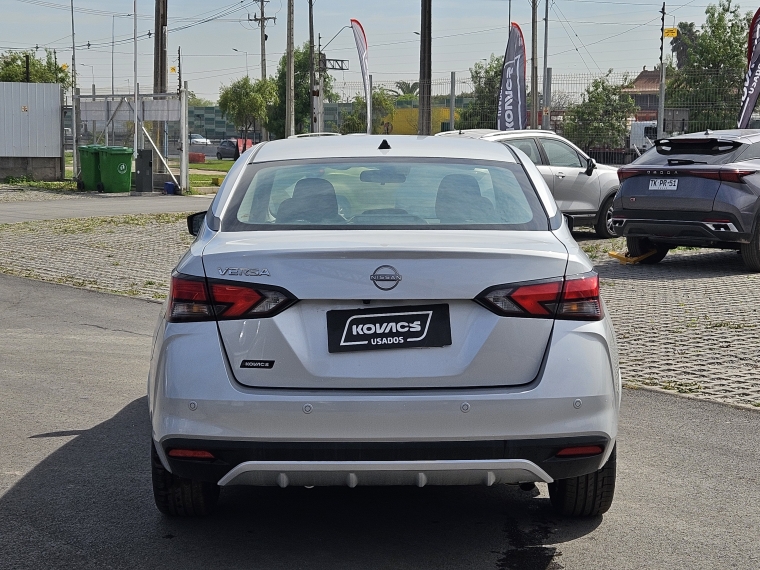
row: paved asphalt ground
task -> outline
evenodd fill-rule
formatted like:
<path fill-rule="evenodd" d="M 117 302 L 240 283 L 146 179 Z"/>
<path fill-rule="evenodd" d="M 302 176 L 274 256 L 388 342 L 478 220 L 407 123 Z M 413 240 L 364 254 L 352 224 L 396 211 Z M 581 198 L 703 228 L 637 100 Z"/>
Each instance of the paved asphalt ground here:
<path fill-rule="evenodd" d="M 146 214 L 168 212 L 202 211 L 208 208 L 213 197 L 204 195 L 194 196 L 136 196 L 88 193 L 87 199 L 53 200 L 33 202 L 23 201 L 4 203 L 0 209 L 0 224 L 37 220 L 65 219 L 98 216 L 115 216 L 129 214 Z"/>
<path fill-rule="evenodd" d="M 93 568 L 160 568 L 173 569 L 294 568 L 495 569 L 760 568 L 758 545 L 760 526 L 757 444 L 760 413 L 642 391 L 625 390 L 620 432 L 618 488 L 612 510 L 603 517 L 580 521 L 554 516 L 543 485 L 536 494 L 512 488 L 365 488 L 283 489 L 225 488 L 217 512 L 206 520 L 171 520 L 159 515 L 152 503 L 148 456 L 150 432 L 145 391 L 152 334 L 160 304 L 0 275 L 0 435 L 0 569 Z"/>

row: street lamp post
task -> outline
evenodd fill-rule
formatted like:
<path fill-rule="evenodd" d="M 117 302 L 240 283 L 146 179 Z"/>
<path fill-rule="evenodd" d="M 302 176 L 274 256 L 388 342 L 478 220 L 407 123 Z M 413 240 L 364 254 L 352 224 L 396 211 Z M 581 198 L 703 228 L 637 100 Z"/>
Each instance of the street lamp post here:
<path fill-rule="evenodd" d="M 249 77 L 248 58 L 248 52 L 246 51 L 242 51 L 232 47 L 233 51 L 240 53 L 244 53 L 245 54 L 246 62 L 246 77 Z"/>

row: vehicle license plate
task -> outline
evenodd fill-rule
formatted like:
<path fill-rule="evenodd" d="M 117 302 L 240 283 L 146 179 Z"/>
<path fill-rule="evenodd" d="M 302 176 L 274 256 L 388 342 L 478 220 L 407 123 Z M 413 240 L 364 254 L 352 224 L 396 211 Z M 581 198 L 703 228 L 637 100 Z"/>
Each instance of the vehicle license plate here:
<path fill-rule="evenodd" d="M 383 307 L 371 309 L 335 310 L 327 312 L 328 349 L 329 353 L 371 350 L 447 346 L 452 344 L 449 307 L 446 303 L 436 305 Z"/>
<path fill-rule="evenodd" d="M 649 190 L 677 190 L 678 184 L 678 179 L 650 179 Z"/>

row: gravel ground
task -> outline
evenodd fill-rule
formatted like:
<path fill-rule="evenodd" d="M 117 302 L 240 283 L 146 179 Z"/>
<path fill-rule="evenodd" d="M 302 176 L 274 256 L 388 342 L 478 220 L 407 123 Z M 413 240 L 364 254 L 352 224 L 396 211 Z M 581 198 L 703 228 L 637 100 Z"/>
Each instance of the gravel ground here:
<path fill-rule="evenodd" d="M 19 186 L 4 184 L 0 184 L 0 203 L 5 202 L 13 202 L 30 201 L 34 202 L 58 200 L 63 200 L 86 199 L 88 193 L 84 193 L 59 190 L 50 190 Z"/>
<path fill-rule="evenodd" d="M 598 240 L 591 233 L 577 232 L 576 238 L 595 263 L 602 280 L 602 293 L 614 323 L 618 337 L 623 378 L 629 386 L 663 389 L 697 398 L 760 407 L 760 332 L 757 297 L 760 275 L 746 271 L 739 255 L 732 251 L 683 249 L 671 252 L 659 265 L 622 265 L 607 256 L 609 250 L 626 251 L 623 240 Z M 0 269 L 3 273 L 157 301 L 165 300 L 170 272 L 193 239 L 186 231 L 185 214 L 155 214 L 0 224 Z M 25 190 L 16 195 L 31 196 L 60 194 Z"/>

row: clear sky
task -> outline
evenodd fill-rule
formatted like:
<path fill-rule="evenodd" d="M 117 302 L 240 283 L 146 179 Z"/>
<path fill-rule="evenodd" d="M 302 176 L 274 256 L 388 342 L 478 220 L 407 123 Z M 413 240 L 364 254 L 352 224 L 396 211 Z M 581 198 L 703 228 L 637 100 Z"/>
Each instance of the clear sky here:
<path fill-rule="evenodd" d="M 638 72 L 644 65 L 650 69 L 659 61 L 660 7 L 658 0 L 550 0 L 548 63 L 555 73 L 599 73 L 609 70 Z M 227 84 L 246 74 L 246 49 L 250 76 L 260 78 L 260 40 L 257 25 L 246 20 L 258 10 L 258 3 L 250 0 L 169 0 L 169 65 L 176 65 L 178 45 L 183 51 L 183 77 L 198 95 L 215 100 L 221 84 Z M 375 81 L 417 80 L 419 60 L 419 40 L 420 4 L 415 0 L 384 0 L 380 2 L 336 0 L 314 0 L 315 30 L 327 43 L 352 17 L 361 20 L 369 40 L 369 65 Z M 465 78 L 474 62 L 504 52 L 510 2 L 506 0 L 433 0 L 433 77 L 448 78 L 452 71 Z M 84 91 L 94 80 L 99 92 L 110 92 L 112 23 L 115 29 L 114 81 L 117 91 L 124 91 L 133 83 L 132 18 L 133 0 L 74 0 L 78 77 Z M 59 63 L 71 61 L 71 21 L 69 0 L 0 0 L 3 15 L 0 27 L 0 50 L 45 47 L 56 48 Z M 142 91 L 151 91 L 153 40 L 145 36 L 153 28 L 154 0 L 138 0 L 138 76 Z M 278 61 L 284 51 L 286 36 L 286 0 L 271 0 L 267 5 L 267 16 L 277 16 L 277 23 L 268 27 L 267 66 L 270 77 L 276 70 Z M 337 80 L 360 81 L 360 73 L 352 31 L 344 29 L 326 50 L 329 58 L 350 60 L 350 72 L 332 72 Z M 667 7 L 666 27 L 683 20 L 703 24 L 707 0 L 676 0 Z M 529 49 L 531 39 L 530 0 L 512 0 L 512 20 L 520 23 Z M 295 0 L 295 43 L 308 42 L 308 0 Z M 544 0 L 539 1 L 539 69 L 543 68 L 543 30 Z M 177 75 L 169 75 L 169 86 L 176 85 Z M 742 10 L 756 9 L 747 3 Z"/>

